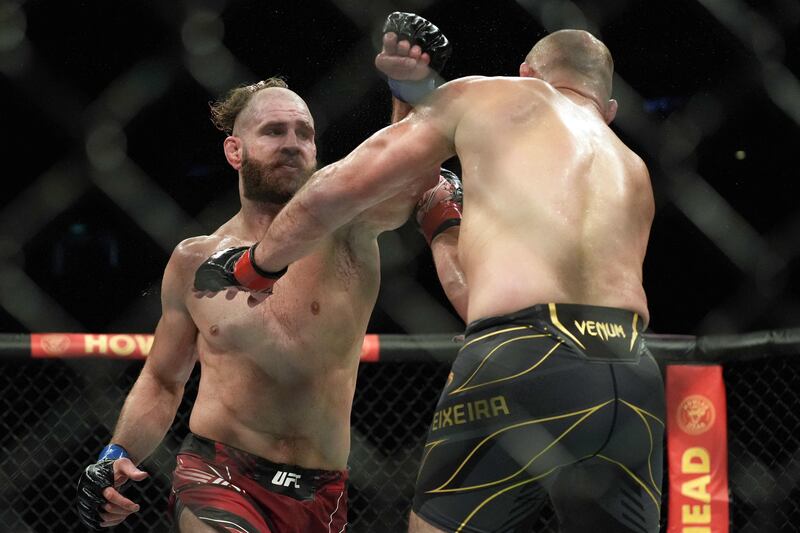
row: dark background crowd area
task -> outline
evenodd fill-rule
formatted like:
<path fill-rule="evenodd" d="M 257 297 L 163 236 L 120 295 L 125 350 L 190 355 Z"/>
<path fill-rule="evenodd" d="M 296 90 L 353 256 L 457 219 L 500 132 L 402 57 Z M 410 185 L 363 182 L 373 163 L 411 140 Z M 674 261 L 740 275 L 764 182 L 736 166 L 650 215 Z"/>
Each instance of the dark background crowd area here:
<path fill-rule="evenodd" d="M 222 156 L 223 135 L 209 121 L 208 104 L 234 86 L 281 74 L 308 103 L 316 121 L 320 165 L 337 161 L 390 119 L 390 93 L 373 64 L 385 15 L 395 10 L 416 12 L 435 22 L 453 42 L 453 56 L 441 74 L 448 79 L 469 75 L 516 75 L 520 63 L 537 39 L 558 28 L 587 28 L 606 43 L 615 58 L 614 95 L 621 107 L 613 129 L 649 165 L 657 209 L 643 274 L 655 333 L 711 335 L 797 327 L 800 314 L 800 215 L 797 162 L 800 137 L 800 3 L 795 0 L 590 0 L 266 1 L 108 1 L 0 0 L 0 84 L 3 174 L 0 198 L 0 333 L 38 332 L 151 333 L 160 315 L 159 284 L 171 250 L 186 237 L 211 233 L 238 210 L 237 178 Z M 0 533 L 85 531 L 74 513 L 74 484 L 86 463 L 109 439 L 121 405 L 142 363 L 82 359 L 0 361 Z M 362 364 L 353 408 L 349 530 L 404 532 L 414 480 L 436 396 L 448 372 L 446 362 Z M 795 531 L 798 520 L 798 368 L 795 355 L 724 363 L 728 400 L 732 532 L 751 533 Z M 368 331 L 383 334 L 454 333 L 464 328 L 441 291 L 427 245 L 411 223 L 381 236 L 382 288 Z M 167 531 L 166 500 L 171 472 L 198 380 L 194 375 L 173 428 L 145 466 L 154 476 L 130 492 L 144 510 L 119 531 Z M 555 531 L 552 510 L 541 517 L 541 531 Z"/>
<path fill-rule="evenodd" d="M 282 2 L 208 1 L 158 2 L 61 2 L 32 0 L 4 2 L 0 7 L 0 86 L 5 169 L 0 206 L 0 323 L 3 332 L 52 331 L 152 331 L 160 312 L 158 294 L 161 275 L 172 248 L 187 236 L 210 233 L 237 211 L 236 175 L 222 156 L 222 135 L 208 119 L 208 103 L 233 86 L 280 74 L 308 103 L 316 120 L 320 165 L 336 161 L 389 121 L 389 92 L 373 64 L 383 19 L 392 10 L 415 11 L 439 25 L 453 43 L 453 56 L 441 74 L 448 79 L 466 75 L 512 75 L 534 42 L 551 30 L 572 26 L 591 30 L 609 46 L 616 63 L 615 94 L 621 109 L 613 129 L 648 163 L 658 206 L 643 274 L 655 332 L 695 334 L 739 332 L 795 326 L 800 308 L 800 214 L 796 184 L 800 126 L 800 4 L 787 0 L 669 1 L 473 1 L 359 2 L 342 0 Z M 369 330 L 376 333 L 416 333 L 456 331 L 462 328 L 438 285 L 429 251 L 411 224 L 381 238 L 384 279 Z"/>

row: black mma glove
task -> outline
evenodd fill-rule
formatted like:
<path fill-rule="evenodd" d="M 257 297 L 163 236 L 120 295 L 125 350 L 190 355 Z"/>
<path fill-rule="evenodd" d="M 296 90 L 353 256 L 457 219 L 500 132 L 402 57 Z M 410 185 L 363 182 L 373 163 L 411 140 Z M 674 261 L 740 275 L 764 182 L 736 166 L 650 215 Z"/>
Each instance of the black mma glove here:
<path fill-rule="evenodd" d="M 121 458 L 129 458 L 128 452 L 121 446 L 113 443 L 104 447 L 100 453 L 97 462 L 87 467 L 79 480 L 77 490 L 78 495 L 77 509 L 80 520 L 86 525 L 95 530 L 100 529 L 100 525 L 103 520 L 99 513 L 102 507 L 107 501 L 103 494 L 104 489 L 114 485 L 114 461 Z"/>
<path fill-rule="evenodd" d="M 421 80 L 396 80 L 389 78 L 388 83 L 392 94 L 398 99 L 411 104 L 416 104 L 436 88 L 438 83 L 436 74 L 441 71 L 452 52 L 451 45 L 449 41 L 439 28 L 422 17 L 412 13 L 394 12 L 387 17 L 383 29 L 383 33 L 394 32 L 397 36 L 398 41 L 407 40 L 412 46 L 419 45 L 423 52 L 429 54 L 430 58 L 429 68 L 434 72 L 428 77 Z"/>
<path fill-rule="evenodd" d="M 288 267 L 278 272 L 273 273 L 262 270 L 253 262 L 253 256 L 257 243 L 249 247 L 235 247 L 215 252 L 196 271 L 194 283 L 194 288 L 199 291 L 218 292 L 234 286 L 255 292 L 269 292 L 277 280 L 286 272 Z"/>
<path fill-rule="evenodd" d="M 407 40 L 413 45 L 419 45 L 422 50 L 430 55 L 430 68 L 439 73 L 452 53 L 450 42 L 439 28 L 424 18 L 412 13 L 394 12 L 387 16 L 383 29 L 383 33 L 394 32 L 398 37 L 398 41 Z"/>
<path fill-rule="evenodd" d="M 104 489 L 114 484 L 114 459 L 105 459 L 86 467 L 79 481 L 77 490 L 78 494 L 77 509 L 80 520 L 93 530 L 99 530 L 102 519 L 99 514 L 103 505 L 108 501 L 102 494 Z"/>

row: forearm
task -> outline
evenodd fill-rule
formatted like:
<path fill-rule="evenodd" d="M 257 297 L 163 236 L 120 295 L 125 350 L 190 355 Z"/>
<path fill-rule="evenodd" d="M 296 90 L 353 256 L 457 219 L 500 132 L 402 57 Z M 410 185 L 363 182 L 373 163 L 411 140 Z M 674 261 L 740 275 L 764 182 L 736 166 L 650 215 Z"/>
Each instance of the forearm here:
<path fill-rule="evenodd" d="M 272 222 L 256 250 L 254 261 L 260 269 L 270 272 L 278 272 L 294 261 L 306 255 L 325 238 L 366 210 L 424 181 L 446 159 L 452 155 L 454 149 L 450 137 L 442 132 L 445 127 L 426 115 L 419 116 L 412 113 L 406 119 L 376 132 L 342 160 L 327 166 L 316 172 Z"/>
<path fill-rule="evenodd" d="M 144 370 L 132 388 L 122 409 L 111 441 L 124 447 L 135 463 L 139 463 L 152 453 L 162 440 L 173 421 L 185 390 L 183 384 L 167 386 Z"/>
<path fill-rule="evenodd" d="M 341 194 L 337 195 L 334 187 L 322 188 L 321 183 L 340 172 L 341 161 L 325 167 L 315 174 L 306 186 L 301 189 L 294 200 L 284 209 L 270 226 L 256 249 L 254 261 L 262 269 L 271 272 L 277 272 L 292 262 L 308 254 L 321 240 L 376 201 L 362 203 L 354 202 L 351 188 L 339 188 Z M 413 106 L 393 96 L 392 103 L 391 123 L 394 124 L 402 120 L 413 110 Z M 367 142 L 367 146 L 380 144 L 372 139 Z M 376 150 L 376 146 L 371 146 L 372 151 Z"/>
<path fill-rule="evenodd" d="M 444 231 L 435 237 L 431 243 L 431 249 L 439 279 L 445 293 L 453 307 L 465 323 L 467 319 L 468 301 L 468 288 L 465 276 L 458 257 L 458 246 L 459 226 L 454 226 Z"/>
<path fill-rule="evenodd" d="M 261 269 L 271 272 L 276 272 L 311 252 L 322 240 L 333 233 L 336 229 L 356 216 L 361 210 L 347 190 L 340 187 L 323 185 L 342 163 L 333 163 L 316 172 L 308 182 L 274 220 L 267 230 L 256 248 L 254 261 Z"/>
<path fill-rule="evenodd" d="M 366 210 L 404 191 L 430 174 L 448 154 L 440 148 L 438 153 L 425 154 L 422 147 L 436 147 L 432 138 L 415 135 L 413 124 L 403 121 L 378 132 L 365 141 L 344 159 L 320 169 L 281 211 L 271 224 L 256 249 L 255 260 L 258 267 L 269 272 L 276 272 L 309 253 L 325 238 Z"/>

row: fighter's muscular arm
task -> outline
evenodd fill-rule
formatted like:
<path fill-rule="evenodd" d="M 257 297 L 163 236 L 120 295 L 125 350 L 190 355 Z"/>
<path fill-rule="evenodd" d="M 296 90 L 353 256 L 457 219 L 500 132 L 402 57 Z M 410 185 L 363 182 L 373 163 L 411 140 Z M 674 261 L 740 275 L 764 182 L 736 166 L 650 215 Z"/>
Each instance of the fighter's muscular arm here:
<path fill-rule="evenodd" d="M 433 188 L 424 193 L 420 199 L 418 195 L 402 195 L 390 199 L 367 210 L 355 220 L 375 227 L 377 233 L 398 227 L 405 222 L 411 212 L 411 204 L 416 201 L 415 218 L 431 249 L 440 282 L 450 302 L 462 320 L 466 321 L 468 296 L 466 280 L 458 258 L 458 241 L 461 206 L 453 204 L 449 189 L 441 189 L 441 181 L 445 178 L 438 176 L 448 172 L 437 168 L 431 176 L 420 176 L 419 181 L 435 184 Z M 398 122 L 407 116 L 413 108 L 408 104 L 393 97 L 392 122 Z M 444 204 L 450 204 L 450 208 L 446 208 Z"/>
<path fill-rule="evenodd" d="M 436 171 L 442 161 L 454 155 L 453 140 L 459 117 L 458 103 L 463 81 L 456 81 L 441 87 L 429 102 L 419 107 L 403 120 L 377 132 L 342 160 L 317 171 L 274 220 L 257 248 L 254 261 L 263 270 L 275 272 L 310 252 L 323 238 L 367 209 L 410 188 Z"/>
<path fill-rule="evenodd" d="M 465 276 L 458 257 L 458 241 L 460 230 L 460 223 L 449 224 L 450 220 L 441 220 L 456 216 L 460 220 L 462 208 L 460 204 L 455 212 L 450 210 L 437 216 L 429 211 L 421 208 L 429 195 L 436 195 L 436 191 L 439 187 L 438 182 L 434 188 L 425 193 L 418 203 L 414 213 L 421 230 L 429 244 L 440 283 L 451 304 L 462 320 L 466 322 L 468 297 L 468 289 Z M 392 120 L 401 120 L 413 109 L 403 102 L 393 98 L 394 102 Z M 431 222 L 435 225 L 442 224 L 443 229 L 439 229 L 435 236 L 425 234 L 424 228 Z M 451 200 L 446 194 L 442 198 L 435 198 L 441 203 L 445 203 Z M 433 221 L 424 221 L 426 214 L 435 219 Z"/>
<path fill-rule="evenodd" d="M 388 199 L 364 211 L 355 218 L 351 226 L 360 229 L 373 236 L 399 227 L 407 221 L 420 195 L 438 180 L 438 172 L 433 172 L 428 176 L 420 176 L 418 187 Z M 417 45 L 411 46 L 408 41 L 404 41 L 402 46 L 398 47 L 397 34 L 390 32 L 383 35 L 383 48 L 375 59 L 375 67 L 389 79 L 400 80 L 419 79 L 429 77 L 436 74 L 429 67 L 430 55 L 422 52 L 422 48 Z M 393 94 L 391 98 L 391 125 L 400 122 L 414 109 L 412 105 L 398 98 Z M 390 15 L 388 20 L 392 20 L 394 15 Z"/>
<path fill-rule="evenodd" d="M 195 346 L 197 329 L 185 305 L 186 295 L 190 293 L 190 282 L 194 264 L 186 243 L 182 243 L 175 250 L 166 268 L 162 284 L 162 316 L 157 326 L 152 348 L 140 374 L 126 400 L 121 412 L 112 441 L 123 446 L 137 463 L 147 457 L 161 441 L 172 423 L 183 395 L 185 385 L 197 360 Z"/>
<path fill-rule="evenodd" d="M 135 466 L 149 455 L 163 438 L 174 417 L 183 394 L 183 389 L 196 360 L 195 345 L 197 331 L 184 303 L 190 287 L 191 273 L 195 266 L 184 242 L 175 249 L 166 269 L 162 285 L 162 301 L 163 313 L 156 330 L 154 342 L 147 360 L 123 407 L 112 441 L 116 446 L 106 447 L 97 463 L 88 466 L 80 479 L 78 487 L 78 513 L 82 522 L 93 529 L 115 526 L 126 519 L 130 514 L 139 510 L 139 506 L 118 492 L 127 480 L 141 481 L 148 475 Z"/>
<path fill-rule="evenodd" d="M 440 282 L 449 300 L 461 318 L 466 321 L 467 311 L 468 291 L 465 277 L 458 258 L 458 238 L 460 230 L 460 224 L 453 224 L 437 233 L 436 237 L 426 236 L 431 249 Z M 382 50 L 375 60 L 376 67 L 390 79 L 404 80 L 423 79 L 431 76 L 432 71 L 429 67 L 431 57 L 427 54 L 424 54 L 419 46 L 413 46 L 407 41 L 398 47 L 398 35 L 394 32 L 384 33 Z M 391 123 L 399 122 L 413 110 L 413 106 L 392 95 L 392 106 Z M 419 203 L 416 210 L 417 221 L 421 226 L 425 226 L 421 216 Z M 425 196 L 434 193 L 430 190 Z"/>

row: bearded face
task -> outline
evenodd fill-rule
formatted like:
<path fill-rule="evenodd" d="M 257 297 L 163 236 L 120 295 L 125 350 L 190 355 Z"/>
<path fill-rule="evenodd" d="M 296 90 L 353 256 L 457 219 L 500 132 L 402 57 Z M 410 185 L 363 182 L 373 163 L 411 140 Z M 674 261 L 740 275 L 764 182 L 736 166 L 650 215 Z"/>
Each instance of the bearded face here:
<path fill-rule="evenodd" d="M 234 133 L 225 140 L 226 153 L 232 165 L 240 171 L 242 196 L 251 201 L 279 204 L 287 203 L 316 169 L 316 149 L 314 123 L 306 104 L 299 96 L 285 88 L 266 88 L 257 92 L 235 120 Z M 238 156 L 239 165 L 234 164 Z"/>
<path fill-rule="evenodd" d="M 245 148 L 242 157 L 241 175 L 244 197 L 254 201 L 281 204 L 287 203 L 317 168 L 315 162 L 310 166 L 306 166 L 303 160 L 298 155 L 286 154 L 280 154 L 276 161 L 264 162 L 256 160 L 249 155 Z"/>

